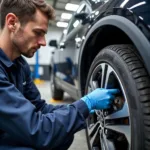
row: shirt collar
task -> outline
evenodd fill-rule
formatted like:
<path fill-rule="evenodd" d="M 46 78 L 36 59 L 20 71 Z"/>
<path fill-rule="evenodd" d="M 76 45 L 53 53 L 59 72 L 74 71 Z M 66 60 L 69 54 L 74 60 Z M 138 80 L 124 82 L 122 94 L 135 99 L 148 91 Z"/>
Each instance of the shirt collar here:
<path fill-rule="evenodd" d="M 9 68 L 10 67 L 15 64 L 7 57 L 7 56 L 0 47 L 0 60 L 5 66 Z"/>

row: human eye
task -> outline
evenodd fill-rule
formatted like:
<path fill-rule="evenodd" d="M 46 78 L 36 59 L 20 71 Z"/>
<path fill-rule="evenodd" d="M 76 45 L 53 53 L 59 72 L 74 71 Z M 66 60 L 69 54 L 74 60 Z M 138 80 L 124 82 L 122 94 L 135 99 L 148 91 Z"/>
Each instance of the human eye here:
<path fill-rule="evenodd" d="M 37 36 L 41 36 L 42 34 L 42 32 L 38 31 L 34 31 L 35 35 Z"/>

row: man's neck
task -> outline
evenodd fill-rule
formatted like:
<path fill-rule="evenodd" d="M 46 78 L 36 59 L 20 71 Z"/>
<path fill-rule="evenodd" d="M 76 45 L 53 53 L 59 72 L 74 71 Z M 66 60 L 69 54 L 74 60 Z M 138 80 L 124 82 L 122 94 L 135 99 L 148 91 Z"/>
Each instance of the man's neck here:
<path fill-rule="evenodd" d="M 6 36 L 7 33 L 7 35 L 10 34 L 5 32 L 7 31 L 1 31 L 0 36 L 0 47 L 11 61 L 12 61 L 18 57 L 20 57 L 15 54 L 15 49 L 13 49 L 13 45 L 9 37 L 10 36 Z"/>

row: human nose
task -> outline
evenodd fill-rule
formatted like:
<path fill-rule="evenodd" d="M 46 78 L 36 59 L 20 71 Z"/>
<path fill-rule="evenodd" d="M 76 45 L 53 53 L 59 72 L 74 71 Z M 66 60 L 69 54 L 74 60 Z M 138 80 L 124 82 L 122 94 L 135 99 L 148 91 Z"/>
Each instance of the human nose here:
<path fill-rule="evenodd" d="M 42 46 L 46 46 L 46 42 L 45 37 L 42 37 L 38 39 L 38 44 Z"/>

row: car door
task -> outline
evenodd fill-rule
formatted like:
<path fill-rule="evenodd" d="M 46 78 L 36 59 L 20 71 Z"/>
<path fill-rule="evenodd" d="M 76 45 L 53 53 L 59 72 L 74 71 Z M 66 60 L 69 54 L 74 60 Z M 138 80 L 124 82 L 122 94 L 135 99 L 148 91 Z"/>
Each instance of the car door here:
<path fill-rule="evenodd" d="M 85 24 L 83 25 L 81 20 L 77 19 L 74 14 L 71 20 L 68 27 L 66 37 L 65 35 L 63 41 L 60 45 L 61 52 L 60 55 L 60 59 L 63 63 L 64 61 L 64 77 L 62 81 L 62 85 L 64 90 L 68 92 L 72 97 L 77 98 L 78 98 L 77 94 L 78 88 L 78 81 L 77 83 L 78 77 L 78 64 L 79 52 L 80 46 L 82 42 L 84 33 L 87 28 L 85 26 L 89 25 L 87 24 Z M 75 14 L 83 13 L 87 13 L 90 14 L 91 10 L 87 3 L 86 2 L 82 2 L 79 7 L 76 13 Z"/>

